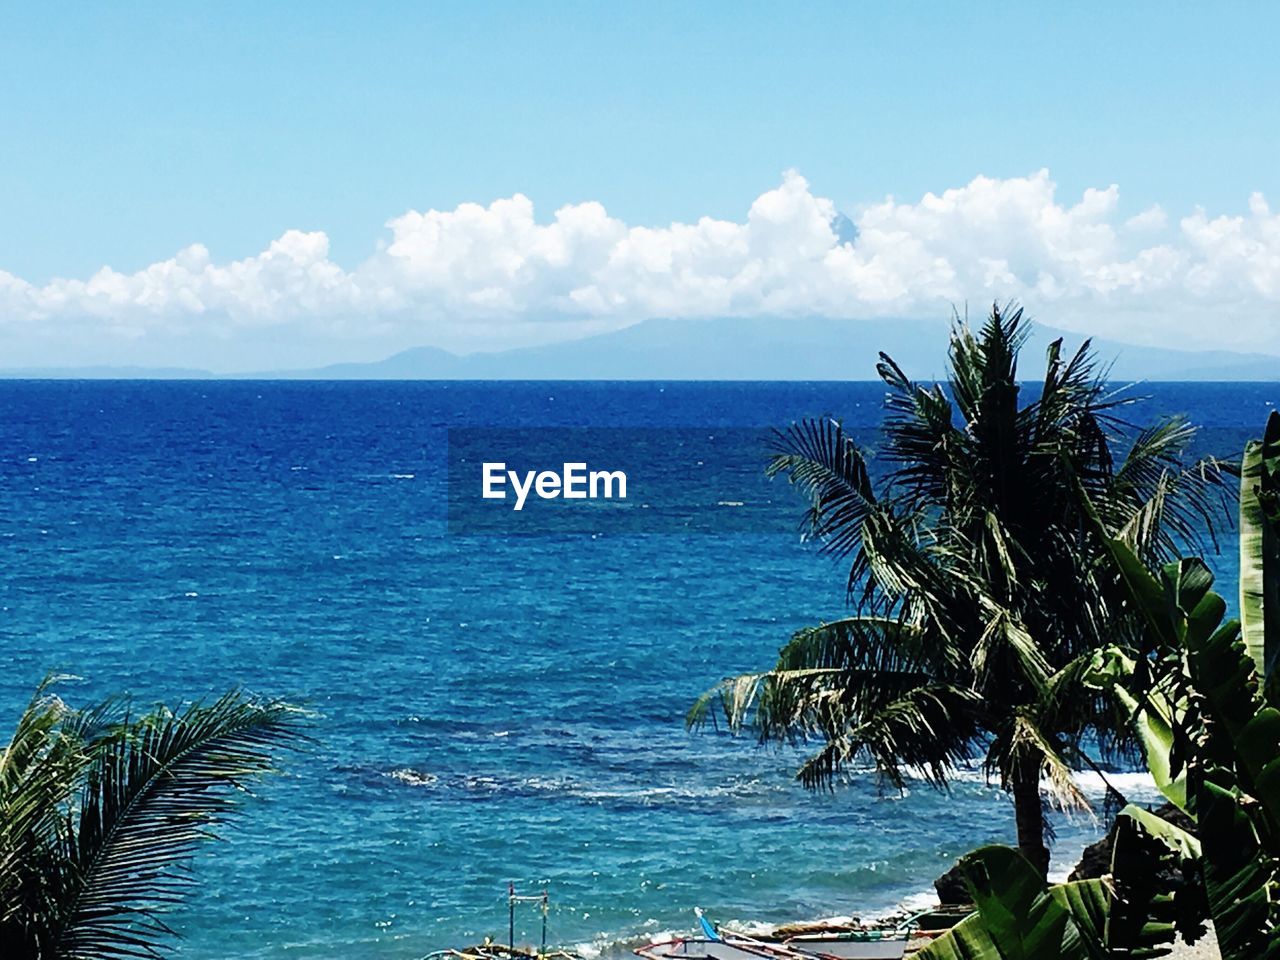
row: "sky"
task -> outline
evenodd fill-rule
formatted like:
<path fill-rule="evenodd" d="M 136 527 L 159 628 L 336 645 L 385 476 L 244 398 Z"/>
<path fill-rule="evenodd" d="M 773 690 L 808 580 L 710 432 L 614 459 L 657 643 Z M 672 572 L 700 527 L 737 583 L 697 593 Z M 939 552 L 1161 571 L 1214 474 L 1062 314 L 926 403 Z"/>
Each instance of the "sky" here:
<path fill-rule="evenodd" d="M 1127 341 L 1280 353 L 1280 65 L 1274 54 L 1280 7 L 1268 4 L 814 4 L 704 3 L 338 4 L 4 5 L 0 17 L 0 367 L 96 364 L 158 364 L 248 370 L 374 359 L 416 344 L 470 352 L 575 337 L 652 317 L 815 316 L 879 319 L 948 315 L 951 306 L 1017 297 L 1045 323 Z"/>

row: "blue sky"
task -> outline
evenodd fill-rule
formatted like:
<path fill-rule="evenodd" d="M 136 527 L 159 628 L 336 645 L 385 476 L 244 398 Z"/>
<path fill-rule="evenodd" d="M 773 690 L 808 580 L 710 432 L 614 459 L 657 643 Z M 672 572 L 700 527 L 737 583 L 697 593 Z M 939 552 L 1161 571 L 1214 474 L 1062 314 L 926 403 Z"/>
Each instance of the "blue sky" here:
<path fill-rule="evenodd" d="M 569 334 L 537 332 L 547 315 L 564 313 L 566 289 L 542 277 L 545 296 L 507 298 L 487 282 L 465 294 L 423 299 L 421 272 L 370 308 L 367 298 L 321 303 L 311 296 L 262 320 L 197 292 L 198 309 L 140 303 L 134 286 L 92 300 L 48 285 L 58 278 L 86 282 L 105 264 L 127 278 L 197 243 L 207 255 L 195 271 L 257 257 L 290 230 L 325 236 L 323 262 L 353 272 L 395 239 L 384 225 L 410 211 L 444 211 L 523 195 L 544 224 L 565 204 L 596 203 L 627 228 L 716 220 L 744 224 L 752 204 L 796 170 L 811 195 L 852 216 L 889 196 L 911 205 L 985 177 L 1000 183 L 1048 171 L 1057 205 L 1068 210 L 1090 189 L 1120 188 L 1102 219 L 1115 228 L 1157 204 L 1165 216 L 1161 236 L 1111 252 L 1111 263 L 1128 264 L 1144 250 L 1188 243 L 1180 221 L 1202 207 L 1208 219 L 1243 216 L 1254 241 L 1266 246 L 1270 221 L 1250 196 L 1280 197 L 1280 61 L 1273 53 L 1280 12 L 1275 6 L 1109 5 L 779 4 L 224 4 L 8 6 L 0 17 L 0 225 L 0 269 L 12 278 L 0 306 L 13 354 L 29 362 L 81 361 L 64 346 L 69 329 L 110 361 L 193 361 L 216 341 L 228 366 L 242 343 L 251 363 L 267 341 L 299 343 L 298 363 L 430 341 L 465 350 L 482 342 L 526 342 Z M 706 301 L 683 309 L 677 295 L 643 304 L 616 285 L 584 299 L 574 332 L 654 313 L 717 313 Z M 1258 281 L 1256 256 L 1219 283 L 1243 282 L 1241 308 L 1271 309 L 1270 276 Z M 1009 292 L 1058 294 L 1068 280 L 1036 264 L 1013 268 Z M 932 309 L 941 285 L 927 296 L 879 300 L 884 315 Z M 786 299 L 780 311 L 835 312 L 834 295 L 816 304 Z M 338 319 L 315 328 L 297 327 L 303 314 L 327 313 Z M 487 319 L 469 326 L 466 305 L 474 301 Z M 348 322 L 353 313 L 374 318 L 361 330 Z M 768 312 L 763 294 L 741 309 Z M 1142 314 L 1133 292 L 1121 311 Z M 1132 319 L 1136 340 L 1152 333 Z"/>

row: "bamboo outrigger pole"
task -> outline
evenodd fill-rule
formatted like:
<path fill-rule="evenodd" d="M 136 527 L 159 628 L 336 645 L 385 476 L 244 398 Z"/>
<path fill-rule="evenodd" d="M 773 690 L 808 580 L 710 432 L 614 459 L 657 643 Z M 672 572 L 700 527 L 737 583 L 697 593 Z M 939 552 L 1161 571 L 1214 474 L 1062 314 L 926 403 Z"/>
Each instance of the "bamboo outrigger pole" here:
<path fill-rule="evenodd" d="M 540 902 L 542 915 L 541 944 L 541 949 L 538 955 L 541 959 L 547 955 L 547 927 L 549 908 L 549 891 L 545 888 L 539 895 L 527 896 L 518 896 L 515 891 L 514 882 L 509 882 L 508 892 L 509 908 L 509 949 L 514 955 L 514 927 L 515 907 L 518 902 Z"/>

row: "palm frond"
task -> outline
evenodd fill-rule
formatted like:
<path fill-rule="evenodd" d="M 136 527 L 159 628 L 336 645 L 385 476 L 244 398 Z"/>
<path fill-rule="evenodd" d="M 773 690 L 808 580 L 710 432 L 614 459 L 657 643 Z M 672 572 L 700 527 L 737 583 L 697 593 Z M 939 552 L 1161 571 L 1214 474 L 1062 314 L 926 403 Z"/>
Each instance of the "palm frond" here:
<path fill-rule="evenodd" d="M 1017 368 L 1018 354 L 1030 331 L 1023 323 L 1023 310 L 1014 304 L 1007 305 L 1003 310 L 997 302 L 977 335 L 957 317 L 953 325 L 949 349 L 952 393 L 960 413 L 971 428 L 977 425 L 976 433 L 982 433 L 984 425 L 994 427 L 1009 415 L 1008 405 L 1016 402 Z"/>
<path fill-rule="evenodd" d="M 1206 538 L 1216 550 L 1216 532 L 1220 525 L 1233 523 L 1229 511 L 1234 494 L 1232 480 L 1240 474 L 1238 464 L 1208 456 L 1184 467 L 1185 459 L 1198 431 L 1182 417 L 1171 417 L 1139 432 L 1115 476 L 1114 495 L 1097 501 L 1104 520 L 1144 559 L 1153 564 L 1171 559 L 1188 546 L 1200 552 Z"/>
<path fill-rule="evenodd" d="M 852 439 L 846 435 L 840 422 L 829 418 L 804 420 L 774 434 L 774 455 L 766 469 L 769 478 L 783 474 L 809 498 L 810 506 L 802 523 L 802 530 L 819 541 L 825 551 L 843 557 L 859 549 L 862 520 L 877 503 L 865 459 Z"/>
<path fill-rule="evenodd" d="M 124 725 L 98 745 L 78 802 L 78 818 L 59 897 L 60 909 L 50 920 L 47 938 L 57 955 L 81 958 L 160 957 L 158 943 L 169 932 L 161 917 L 162 911 L 181 897 L 191 879 L 181 871 L 197 847 L 231 811 L 237 793 L 247 790 L 248 780 L 272 769 L 272 751 L 297 737 L 298 710 L 278 702 L 260 703 L 233 692 L 208 705 L 196 704 L 179 713 L 162 710 Z"/>
<path fill-rule="evenodd" d="M 895 466 L 894 482 L 903 492 L 903 507 L 912 511 L 924 503 L 946 501 L 949 496 L 953 461 L 964 456 L 965 437 L 955 426 L 951 401 L 938 383 L 928 387 L 913 383 L 889 355 L 881 352 L 877 370 L 889 390 L 886 396 L 883 428 L 886 461 Z"/>
<path fill-rule="evenodd" d="M 929 644 L 918 629 L 898 620 L 875 617 L 852 617 L 799 630 L 780 651 L 774 670 L 726 678 L 699 697 L 685 718 L 690 728 L 714 722 L 720 716 L 734 733 L 752 726 L 762 741 L 785 741 L 823 735 L 826 730 L 846 726 L 850 718 L 900 694 L 903 690 L 927 680 L 931 674 L 950 670 L 946 648 Z"/>
<path fill-rule="evenodd" d="M 943 683 L 927 683 L 911 688 L 840 730 L 829 732 L 821 749 L 807 759 L 797 772 L 797 777 L 807 788 L 829 787 L 844 770 L 863 756 L 874 763 L 877 773 L 896 789 L 904 789 L 909 776 L 916 774 L 937 788 L 946 787 L 952 770 L 975 757 L 981 733 L 975 719 L 975 708 L 980 701 L 973 691 Z"/>
<path fill-rule="evenodd" d="M 762 742 L 823 741 L 824 745 L 802 768 L 799 777 L 807 785 L 829 784 L 843 767 L 861 755 L 871 759 L 887 781 L 901 788 L 906 768 L 919 769 L 930 782 L 943 784 L 949 767 L 971 756 L 978 726 L 971 713 L 977 701 L 975 694 L 934 677 L 954 673 L 958 667 L 945 645 L 934 644 L 918 627 L 887 618 L 855 617 L 799 631 L 781 652 L 774 671 L 730 677 L 702 695 L 686 717 L 691 727 L 714 721 L 721 715 L 733 732 L 751 728 Z"/>
<path fill-rule="evenodd" d="M 28 914 L 51 910 L 55 899 L 59 866 L 58 851 L 71 834 L 65 811 L 72 802 L 91 761 L 97 736 L 110 720 L 113 705 L 109 702 L 89 710 L 73 710 L 54 691 L 54 686 L 71 678 L 50 674 L 39 685 L 19 719 L 10 742 L 0 754 L 0 940 L 4 939 L 4 925 L 22 922 Z"/>
<path fill-rule="evenodd" d="M 983 596 L 980 600 L 985 618 L 985 627 L 974 648 L 972 662 L 975 686 L 992 694 L 1010 677 L 1016 678 L 1025 690 L 1040 692 L 1045 689 L 1052 670 L 1043 650 L 1018 617 L 1012 611 Z"/>
<path fill-rule="evenodd" d="M 1040 768 L 1045 795 L 1051 805 L 1060 810 L 1074 810 L 1092 813 L 1092 807 L 1087 797 L 1074 780 L 1073 771 L 1080 766 L 1078 758 L 1052 735 L 1044 730 L 1029 713 L 1020 712 L 1015 718 L 1002 773 L 1006 783 L 1009 779 L 1009 773 L 1022 757 L 1031 756 Z"/>
<path fill-rule="evenodd" d="M 699 695 L 687 712 L 685 718 L 686 728 L 694 729 L 709 725 L 716 725 L 718 717 L 722 716 L 730 731 L 738 732 L 748 725 L 762 685 L 771 673 L 743 674 L 725 678 Z"/>

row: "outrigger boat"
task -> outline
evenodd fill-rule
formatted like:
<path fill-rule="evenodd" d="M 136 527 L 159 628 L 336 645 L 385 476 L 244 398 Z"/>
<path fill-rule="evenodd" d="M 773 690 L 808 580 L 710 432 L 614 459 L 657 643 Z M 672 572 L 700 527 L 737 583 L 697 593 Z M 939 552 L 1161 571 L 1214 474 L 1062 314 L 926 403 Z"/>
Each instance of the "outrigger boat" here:
<path fill-rule="evenodd" d="M 683 960 L 689 958 L 712 960 L 900 960 L 905 954 L 911 930 L 909 921 L 897 926 L 874 927 L 850 926 L 775 938 L 754 937 L 712 924 L 700 910 L 695 910 L 702 935 L 648 944 L 633 951 L 644 960 Z"/>
<path fill-rule="evenodd" d="M 632 951 L 643 960 L 902 960 L 910 946 L 915 949 L 952 926 L 967 913 L 934 910 L 872 926 L 857 923 L 837 924 L 808 924 L 779 927 L 769 934 L 753 936 L 710 923 L 701 910 L 695 907 L 700 934 L 647 944 Z M 547 949 L 548 892 L 530 896 L 517 895 L 513 884 L 508 887 L 509 922 L 507 944 L 489 938 L 471 947 L 434 951 L 422 960 L 583 960 L 578 954 L 561 949 Z M 541 944 L 538 949 L 515 945 L 515 909 L 521 903 L 538 903 L 542 914 Z"/>

